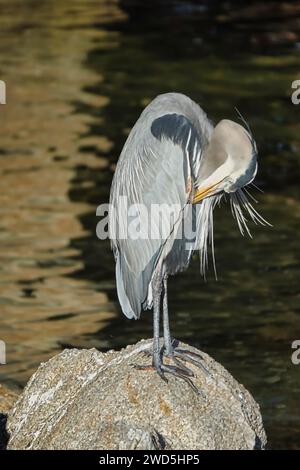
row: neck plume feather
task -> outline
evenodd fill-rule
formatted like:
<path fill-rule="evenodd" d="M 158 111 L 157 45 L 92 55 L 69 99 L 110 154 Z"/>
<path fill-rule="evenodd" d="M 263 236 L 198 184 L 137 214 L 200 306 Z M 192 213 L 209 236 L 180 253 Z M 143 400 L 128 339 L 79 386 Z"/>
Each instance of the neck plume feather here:
<path fill-rule="evenodd" d="M 216 279 L 217 279 L 217 275 L 214 246 L 214 230 L 213 211 L 217 204 L 218 206 L 225 193 L 221 193 L 204 199 L 198 207 L 196 222 L 196 237 L 195 250 L 199 250 L 200 264 L 200 272 L 205 278 L 208 265 L 208 259 L 209 247 L 211 248 L 211 252 L 213 268 Z M 249 199 L 257 203 L 256 199 L 252 195 L 245 187 L 243 189 L 239 188 L 236 192 L 228 194 L 231 208 L 232 214 L 237 223 L 240 233 L 244 236 L 245 233 L 252 238 L 252 236 L 248 226 L 248 220 L 245 215 L 245 212 L 255 224 L 272 226 L 255 209 Z"/>

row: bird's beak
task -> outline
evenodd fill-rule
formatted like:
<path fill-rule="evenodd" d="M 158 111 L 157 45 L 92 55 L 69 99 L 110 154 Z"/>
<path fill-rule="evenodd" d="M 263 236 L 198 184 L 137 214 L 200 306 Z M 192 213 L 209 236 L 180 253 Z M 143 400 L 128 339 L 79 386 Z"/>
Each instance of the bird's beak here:
<path fill-rule="evenodd" d="M 206 197 L 210 195 L 211 195 L 212 191 L 217 188 L 221 181 L 218 181 L 220 182 L 214 184 L 207 187 L 197 189 L 194 195 L 193 201 L 192 202 L 193 204 L 197 203 L 202 200 Z"/>

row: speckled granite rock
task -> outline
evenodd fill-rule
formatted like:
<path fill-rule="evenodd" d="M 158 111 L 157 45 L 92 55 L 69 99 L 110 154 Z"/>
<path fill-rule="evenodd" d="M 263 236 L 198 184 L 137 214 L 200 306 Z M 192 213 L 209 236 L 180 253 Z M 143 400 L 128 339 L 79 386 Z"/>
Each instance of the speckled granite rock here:
<path fill-rule="evenodd" d="M 150 347 L 151 342 L 147 339 L 120 351 L 101 353 L 96 350 L 66 350 L 40 366 L 27 385 L 23 393 L 10 413 L 8 420 L 8 430 L 11 436 L 8 445 L 8 449 L 153 449 L 157 448 L 180 449 L 244 449 L 263 448 L 267 442 L 258 405 L 249 393 L 224 368 L 205 353 L 201 353 L 205 365 L 212 377 L 205 375 L 200 368 L 189 366 L 195 374 L 194 383 L 203 392 L 204 396 L 198 395 L 182 380 L 168 375 L 168 383 L 163 382 L 154 371 L 144 371 L 133 368 L 132 364 L 142 364 L 151 360 L 141 352 Z M 200 352 L 189 346 L 179 344 L 195 352 Z"/>
<path fill-rule="evenodd" d="M 3 450 L 6 446 L 8 439 L 8 435 L 6 429 L 7 414 L 15 402 L 18 395 L 13 391 L 8 389 L 0 384 L 0 450 Z"/>
<path fill-rule="evenodd" d="M 18 396 L 19 395 L 15 392 L 7 388 L 0 384 L 0 414 L 7 414 L 8 412 L 11 408 L 16 400 Z"/>

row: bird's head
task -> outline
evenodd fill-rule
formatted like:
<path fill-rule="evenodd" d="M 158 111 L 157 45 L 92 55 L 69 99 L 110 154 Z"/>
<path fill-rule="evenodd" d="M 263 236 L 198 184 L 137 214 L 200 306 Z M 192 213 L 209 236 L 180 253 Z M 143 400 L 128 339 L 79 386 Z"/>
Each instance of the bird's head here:
<path fill-rule="evenodd" d="M 193 203 L 201 202 L 199 209 L 199 216 L 197 220 L 197 239 L 196 244 L 201 253 L 200 260 L 201 271 L 204 275 L 207 264 L 207 254 L 208 240 L 213 246 L 213 210 L 224 195 L 228 194 L 232 213 L 237 222 L 240 231 L 242 235 L 246 232 L 251 237 L 245 213 L 257 224 L 270 225 L 256 210 L 248 198 L 257 202 L 246 187 L 253 181 L 257 171 L 257 147 L 249 128 L 247 130 L 239 124 L 229 120 L 222 120 L 214 129 L 208 146 L 204 152 L 201 161 L 198 175 L 195 184 Z"/>
<path fill-rule="evenodd" d="M 196 203 L 210 196 L 222 193 L 234 193 L 245 186 L 252 182 L 256 174 L 257 168 L 257 149 L 256 144 L 250 132 L 240 125 L 230 120 L 224 119 L 218 123 L 213 132 L 208 146 L 204 152 L 201 162 L 198 176 L 196 182 L 196 186 L 193 203 Z"/>

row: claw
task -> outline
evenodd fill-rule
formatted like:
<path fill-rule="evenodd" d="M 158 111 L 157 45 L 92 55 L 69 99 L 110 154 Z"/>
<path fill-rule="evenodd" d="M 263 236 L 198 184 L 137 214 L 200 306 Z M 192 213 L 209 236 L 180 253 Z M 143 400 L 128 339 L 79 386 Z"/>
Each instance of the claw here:
<path fill-rule="evenodd" d="M 163 356 L 168 358 L 174 362 L 182 371 L 186 376 L 193 377 L 195 376 L 192 370 L 187 367 L 175 357 L 174 353 L 173 352 L 169 354 L 164 354 L 163 352 Z"/>
<path fill-rule="evenodd" d="M 163 372 L 164 372 L 162 368 L 162 367 L 159 366 L 157 367 L 152 364 L 130 364 L 132 367 L 138 370 L 149 371 L 156 371 L 162 380 L 164 380 L 167 384 L 168 382 L 168 381 Z"/>
<path fill-rule="evenodd" d="M 178 352 L 180 354 L 186 354 L 190 356 L 195 358 L 195 360 L 203 360 L 203 356 L 197 353 L 195 353 L 191 351 L 179 348 L 175 348 L 176 352 Z"/>
<path fill-rule="evenodd" d="M 201 368 L 207 375 L 211 377 L 211 375 L 201 362 L 204 358 L 200 355 L 192 352 L 188 350 L 178 349 L 174 347 L 173 351 L 167 353 L 165 348 L 161 348 L 160 361 L 156 366 L 154 363 L 146 365 L 135 364 L 131 364 L 131 366 L 138 370 L 151 371 L 155 370 L 164 382 L 168 383 L 168 380 L 165 376 L 165 374 L 170 374 L 185 381 L 192 389 L 198 395 L 205 397 L 204 393 L 195 386 L 190 377 L 195 377 L 194 372 L 183 364 L 181 361 L 189 362 Z M 140 351 L 148 357 L 153 356 L 152 349 Z M 161 363 L 164 356 L 165 357 L 172 361 L 175 365 Z"/>
<path fill-rule="evenodd" d="M 180 363 L 180 361 L 174 361 L 177 365 L 162 364 L 161 366 L 163 369 L 166 368 L 166 372 L 170 372 L 170 371 L 174 372 L 174 376 L 176 374 L 179 376 L 190 377 L 194 376 L 193 372 L 191 371 Z"/>
<path fill-rule="evenodd" d="M 193 390 L 193 391 L 199 395 L 204 396 L 203 392 L 196 387 L 190 379 L 192 372 L 180 363 L 180 367 L 171 365 L 161 364 L 156 367 L 154 364 L 149 365 L 131 364 L 131 366 L 138 370 L 151 371 L 155 370 L 164 382 L 168 383 L 168 379 L 165 377 L 165 373 L 168 373 L 172 375 L 185 381 Z M 180 361 L 175 361 L 178 362 Z"/>
<path fill-rule="evenodd" d="M 154 366 L 154 367 L 156 370 L 161 379 L 165 381 L 167 383 L 168 383 L 168 379 L 165 377 L 164 372 L 166 372 L 166 369 L 165 371 L 162 365 L 157 367 Z"/>
<path fill-rule="evenodd" d="M 176 366 L 174 366 L 162 364 L 161 369 L 165 372 L 173 375 L 176 377 L 180 378 L 186 382 L 192 389 L 198 395 L 204 396 L 203 392 L 194 385 L 194 384 L 186 374 L 186 372 L 183 373 L 183 369 Z"/>
<path fill-rule="evenodd" d="M 154 370 L 156 369 L 152 366 L 154 365 L 149 365 L 133 364 L 134 363 L 130 364 L 130 366 L 138 370 Z"/>
<path fill-rule="evenodd" d="M 187 350 L 179 349 L 175 348 L 173 353 L 175 357 L 177 357 L 186 362 L 189 362 L 202 369 L 205 374 L 209 377 L 211 377 L 210 373 L 202 363 L 203 357 L 200 355 Z"/>

